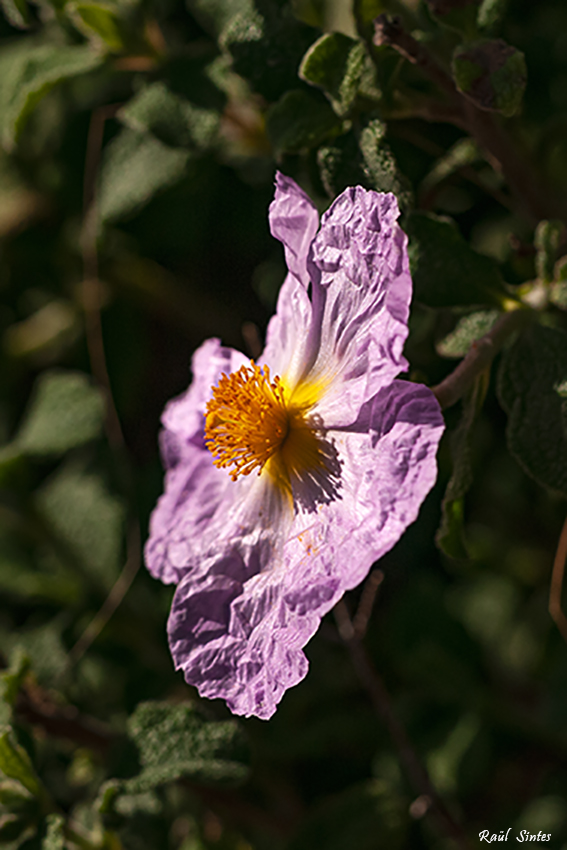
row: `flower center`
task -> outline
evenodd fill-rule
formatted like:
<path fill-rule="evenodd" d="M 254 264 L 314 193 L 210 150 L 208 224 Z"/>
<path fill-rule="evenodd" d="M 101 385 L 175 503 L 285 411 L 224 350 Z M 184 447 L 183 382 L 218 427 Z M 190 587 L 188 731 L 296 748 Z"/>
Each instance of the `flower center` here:
<path fill-rule="evenodd" d="M 291 493 L 291 479 L 300 477 L 307 471 L 326 467 L 317 434 L 304 417 L 305 410 L 312 404 L 299 404 L 285 399 L 283 384 L 278 376 L 271 380 L 268 366 L 259 367 L 252 361 L 250 366 L 243 366 L 236 372 L 222 375 L 206 407 L 205 442 L 213 457 L 213 464 L 219 468 L 232 467 L 230 474 L 233 481 L 257 469 L 259 475 L 265 467 L 276 485 Z"/>
<path fill-rule="evenodd" d="M 229 375 L 223 374 L 217 386 L 213 388 L 213 398 L 207 403 L 205 429 L 206 444 L 213 457 L 213 464 L 220 468 L 232 466 L 231 477 L 235 481 L 239 475 L 247 475 L 258 467 L 259 474 L 268 461 L 278 450 L 287 436 L 289 428 L 289 418 L 284 399 L 284 389 L 277 375 L 272 382 L 268 366 L 260 368 L 252 360 L 251 367 L 244 366 Z"/>

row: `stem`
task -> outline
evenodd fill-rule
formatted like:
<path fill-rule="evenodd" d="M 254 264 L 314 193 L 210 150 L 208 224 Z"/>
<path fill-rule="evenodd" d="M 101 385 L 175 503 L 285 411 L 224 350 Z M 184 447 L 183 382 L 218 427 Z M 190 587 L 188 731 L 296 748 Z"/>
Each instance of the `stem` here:
<path fill-rule="evenodd" d="M 89 128 L 85 164 L 83 192 L 83 225 L 81 242 L 83 266 L 83 302 L 87 345 L 93 375 L 105 397 L 106 411 L 105 425 L 108 439 L 112 448 L 122 450 L 124 446 L 124 439 L 112 392 L 106 361 L 101 321 L 101 286 L 98 276 L 98 254 L 97 247 L 98 225 L 98 213 L 96 191 L 96 185 L 106 119 L 114 116 L 120 105 L 113 105 L 99 108 L 93 112 Z"/>
<path fill-rule="evenodd" d="M 479 340 L 473 342 L 468 352 L 452 373 L 432 389 L 442 409 L 452 406 L 464 395 L 477 376 L 490 366 L 494 358 L 510 335 L 518 329 L 531 318 L 531 312 L 520 308 L 504 314 L 496 322 L 491 330 Z"/>
<path fill-rule="evenodd" d="M 565 566 L 567 558 L 567 518 L 562 528 L 554 561 L 551 581 L 549 601 L 549 613 L 556 624 L 564 639 L 567 641 L 567 619 L 563 612 L 561 603 Z"/>
<path fill-rule="evenodd" d="M 100 609 L 72 648 L 69 654 L 69 664 L 73 665 L 79 660 L 102 631 L 126 595 L 140 567 L 141 559 L 140 529 L 137 519 L 133 518 L 130 522 L 127 539 L 127 558 L 123 569 Z"/>
<path fill-rule="evenodd" d="M 460 850 L 472 850 L 472 846 L 463 830 L 453 817 L 440 797 L 413 746 L 403 725 L 396 715 L 391 698 L 380 676 L 374 666 L 365 648 L 358 637 L 352 622 L 345 601 L 341 600 L 336 605 L 334 611 L 339 633 L 343 641 L 349 649 L 354 667 L 362 684 L 369 693 L 374 707 L 387 729 L 395 745 L 410 782 L 418 796 L 412 805 L 411 812 L 415 818 L 430 813 L 440 832 L 452 839 Z"/>
<path fill-rule="evenodd" d="M 55 703 L 48 693 L 34 683 L 27 681 L 18 696 L 15 709 L 18 716 L 35 726 L 40 726 L 49 735 L 75 742 L 79 746 L 87 747 L 97 753 L 102 754 L 106 753 L 115 738 L 113 732 L 97 719 L 80 714 L 74 706 Z"/>
<path fill-rule="evenodd" d="M 465 129 L 479 143 L 491 164 L 504 175 L 524 214 L 533 226 L 542 219 L 565 218 L 567 211 L 524 152 L 520 150 L 517 141 L 511 138 L 496 115 L 478 107 L 458 91 L 451 77 L 423 46 L 404 30 L 399 18 L 388 19 L 383 13 L 376 18 L 374 43 L 378 45 L 390 45 L 408 61 L 418 66 L 433 83 L 446 94 L 456 111 L 459 120 L 451 119 L 448 111 L 448 119 Z"/>
<path fill-rule="evenodd" d="M 132 498 L 134 494 L 132 477 L 128 462 L 127 449 L 120 421 L 114 401 L 106 360 L 101 319 L 101 286 L 98 274 L 98 261 L 97 240 L 99 227 L 96 186 L 106 120 L 116 114 L 121 104 L 108 105 L 93 112 L 89 129 L 85 165 L 83 195 L 83 229 L 82 236 L 83 288 L 86 335 L 92 373 L 105 397 L 106 405 L 105 427 L 109 444 L 115 456 L 117 466 L 123 473 L 125 489 Z M 127 555 L 124 568 L 99 611 L 69 653 L 69 667 L 77 662 L 101 632 L 124 598 L 132 583 L 141 563 L 141 547 L 139 521 L 134 517 L 129 521 L 127 537 Z"/>

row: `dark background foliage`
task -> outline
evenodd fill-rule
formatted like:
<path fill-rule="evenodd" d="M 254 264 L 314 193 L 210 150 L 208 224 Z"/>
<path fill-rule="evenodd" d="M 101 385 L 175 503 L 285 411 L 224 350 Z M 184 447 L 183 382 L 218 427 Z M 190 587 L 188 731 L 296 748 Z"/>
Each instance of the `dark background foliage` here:
<path fill-rule="evenodd" d="M 477 846 L 479 830 L 550 834 L 546 847 L 567 848 L 567 646 L 548 611 L 552 567 L 564 518 L 567 489 L 567 266 L 564 261 L 567 176 L 567 8 L 561 0 L 353 0 L 179 0 L 0 0 L 0 665 L 0 846 L 23 850 L 168 850 L 405 850 Z M 386 687 L 373 704 L 362 673 L 330 615 L 307 647 L 311 672 L 285 699 L 270 722 L 232 718 L 223 703 L 202 701 L 173 671 L 164 631 L 172 593 L 139 568 L 149 516 L 163 485 L 156 441 L 163 404 L 188 386 L 192 351 L 211 334 L 255 356 L 285 273 L 282 246 L 271 238 L 266 220 L 276 166 L 298 180 L 322 210 L 349 184 L 397 193 L 408 235 L 415 289 L 407 351 L 411 379 L 438 386 L 480 337 L 497 327 L 503 350 L 445 403 L 448 430 L 441 446 L 439 479 L 414 525 L 378 566 L 380 586 L 363 642 Z M 410 771 L 421 760 L 449 815 L 440 823 L 426 786 Z M 401 721 L 414 747 L 407 758 L 384 714 Z M 368 587 L 345 600 L 352 614 L 368 598 Z"/>

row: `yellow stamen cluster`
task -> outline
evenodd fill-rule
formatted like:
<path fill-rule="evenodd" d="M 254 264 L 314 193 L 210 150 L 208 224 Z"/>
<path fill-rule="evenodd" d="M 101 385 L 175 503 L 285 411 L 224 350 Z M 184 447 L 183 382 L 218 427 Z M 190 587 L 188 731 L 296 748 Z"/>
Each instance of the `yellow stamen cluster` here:
<path fill-rule="evenodd" d="M 205 429 L 206 444 L 213 457 L 213 464 L 220 468 L 232 466 L 231 477 L 234 482 L 241 475 L 247 475 L 258 467 L 258 474 L 287 438 L 289 427 L 289 418 L 284 399 L 284 389 L 277 375 L 272 382 L 268 366 L 260 368 L 251 360 L 251 366 L 242 366 L 239 370 L 228 375 L 223 373 L 217 386 L 213 388 L 213 398 L 207 403 Z"/>

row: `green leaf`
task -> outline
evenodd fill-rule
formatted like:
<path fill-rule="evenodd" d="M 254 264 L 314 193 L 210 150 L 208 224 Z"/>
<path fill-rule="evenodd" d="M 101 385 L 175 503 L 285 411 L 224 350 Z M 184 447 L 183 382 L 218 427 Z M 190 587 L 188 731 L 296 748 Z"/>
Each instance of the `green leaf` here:
<path fill-rule="evenodd" d="M 117 116 L 121 122 L 134 131 L 150 133 L 166 145 L 199 149 L 206 149 L 214 142 L 219 126 L 219 114 L 214 110 L 194 106 L 186 99 L 174 93 L 162 82 L 156 82 L 145 87 L 121 109 Z"/>
<path fill-rule="evenodd" d="M 178 182 L 185 176 L 191 153 L 186 150 L 170 147 L 153 136 L 126 128 L 109 145 L 103 160 L 100 182 L 99 209 L 101 219 L 104 223 L 124 218 L 137 212 L 149 202 L 153 196 Z"/>
<path fill-rule="evenodd" d="M 82 0 L 78 0 L 78 2 L 66 3 L 66 10 L 79 30 L 89 39 L 101 45 L 112 53 L 121 53 L 125 48 L 124 26 L 119 13 L 121 9 L 118 5 L 106 2 L 86 2 Z"/>
<path fill-rule="evenodd" d="M 461 318 L 453 330 L 445 337 L 436 344 L 436 350 L 440 356 L 448 358 L 460 358 L 465 356 L 473 343 L 489 332 L 498 318 L 502 314 L 497 310 L 486 310 L 471 313 Z"/>
<path fill-rule="evenodd" d="M 138 748 L 142 771 L 138 776 L 126 781 L 123 787 L 126 792 L 134 794 L 146 791 L 165 783 L 184 777 L 208 784 L 234 784 L 244 780 L 248 773 L 248 756 L 246 742 L 236 721 L 205 722 L 192 705 L 148 702 L 140 704 L 128 722 L 129 735 Z"/>
<path fill-rule="evenodd" d="M 348 186 L 361 185 L 366 185 L 367 177 L 363 169 L 362 158 L 357 139 L 353 131 L 349 132 L 338 137 L 329 145 L 322 145 L 317 152 L 317 159 L 321 180 L 326 191 L 330 198 L 334 198 Z"/>
<path fill-rule="evenodd" d="M 253 0 L 186 0 L 186 4 L 189 10 L 203 28 L 216 38 L 225 30 L 231 21 L 238 15 L 244 16 L 253 14 Z"/>
<path fill-rule="evenodd" d="M 49 527 L 70 553 L 79 560 L 89 575 L 105 587 L 114 581 L 117 575 L 121 559 L 124 510 L 121 501 L 109 493 L 98 475 L 85 473 L 71 466 L 67 466 L 57 471 L 37 493 L 36 499 L 38 510 Z"/>
<path fill-rule="evenodd" d="M 567 282 L 563 280 L 557 280 L 550 286 L 549 295 L 550 300 L 554 305 L 563 310 L 567 310 Z M 1 462 L 0 460 L 0 477 L 1 475 Z M 567 264 L 565 264 L 565 268 L 567 271 Z M 557 264 L 556 266 L 556 272 L 557 270 Z"/>
<path fill-rule="evenodd" d="M 50 559 L 56 568 L 48 571 L 41 569 L 42 562 L 47 560 L 46 556 L 42 557 L 40 552 L 38 562 L 32 563 L 30 558 L 16 551 L 12 551 L 5 545 L 4 541 L 0 541 L 0 590 L 4 593 L 31 601 L 43 600 L 56 604 L 64 608 L 74 607 L 81 602 L 84 591 L 80 577 L 73 574 L 61 564 Z"/>
<path fill-rule="evenodd" d="M 30 802 L 36 799 L 18 782 L 11 779 L 0 781 L 0 806 L 11 811 L 17 812 L 21 810 L 24 811 L 30 807 Z"/>
<path fill-rule="evenodd" d="M 451 435 L 451 453 L 453 464 L 453 470 L 443 498 L 441 523 L 436 535 L 436 544 L 446 555 L 458 559 L 466 559 L 468 555 L 464 537 L 464 497 L 472 484 L 473 478 L 471 463 L 471 443 L 473 426 L 482 407 L 488 386 L 490 372 L 487 370 L 476 379 L 471 390 L 463 399 L 461 419 L 457 427 Z"/>
<path fill-rule="evenodd" d="M 0 676 L 0 721 L 3 723 L 10 723 L 12 719 L 12 711 L 14 707 L 24 679 L 30 668 L 30 660 L 27 654 L 20 648 L 13 653 L 8 669 L 3 672 Z"/>
<path fill-rule="evenodd" d="M 535 324 L 522 334 L 515 343 L 504 355 L 499 372 L 498 393 L 501 405 L 508 414 L 507 438 L 509 450 L 526 472 L 542 485 L 567 496 L 567 335 L 564 331 Z"/>
<path fill-rule="evenodd" d="M 371 780 L 353 786 L 339 793 L 328 796 L 307 815 L 297 834 L 288 845 L 288 850 L 341 850 L 372 850 L 383 847 L 389 850 L 399 850 L 406 846 L 406 837 L 408 825 L 407 804 L 383 780 Z"/>
<path fill-rule="evenodd" d="M 67 299 L 57 298 L 49 301 L 26 318 L 12 324 L 6 331 L 4 337 L 5 350 L 12 359 L 28 358 L 34 362 L 51 362 L 63 359 L 62 356 L 82 334 L 82 319 L 76 305 Z"/>
<path fill-rule="evenodd" d="M 28 821 L 13 813 L 0 815 L 0 846 L 8 847 L 11 850 L 15 847 L 22 846 L 18 840 L 22 838 L 22 834 L 28 825 Z M 17 841 L 16 844 L 11 843 Z"/>
<path fill-rule="evenodd" d="M 66 80 L 88 72 L 100 65 L 103 58 L 87 46 L 38 44 L 34 38 L 28 37 L 3 50 L 0 60 L 0 142 L 9 150 L 13 148 L 29 116 L 43 97 L 55 86 Z"/>
<path fill-rule="evenodd" d="M 64 833 L 65 820 L 63 816 L 58 814 L 49 814 L 46 819 L 47 825 L 46 833 L 41 846 L 42 850 L 64 850 L 65 846 L 65 831 Z"/>
<path fill-rule="evenodd" d="M 37 627 L 27 628 L 1 635 L 3 646 L 13 652 L 22 652 L 30 658 L 34 674 L 39 682 L 44 685 L 49 686 L 53 683 L 54 679 L 62 673 L 67 664 L 67 654 L 61 638 L 62 623 L 56 619 Z"/>
<path fill-rule="evenodd" d="M 482 0 L 478 11 L 477 24 L 480 30 L 492 35 L 502 22 L 508 6 L 509 0 Z"/>
<path fill-rule="evenodd" d="M 363 159 L 363 168 L 371 187 L 381 192 L 392 192 L 396 195 L 401 209 L 405 209 L 412 205 L 412 192 L 409 183 L 400 172 L 394 157 L 385 141 L 386 126 L 381 121 L 374 119 L 360 133 L 359 144 Z"/>
<path fill-rule="evenodd" d="M 481 109 L 500 112 L 507 117 L 514 115 L 520 108 L 527 80 L 527 71 L 524 54 L 500 39 L 471 42 L 456 48 L 453 55 L 452 68 L 456 85 L 460 92 Z"/>
<path fill-rule="evenodd" d="M 370 43 L 374 34 L 374 20 L 381 14 L 391 12 L 390 0 L 354 0 L 352 7 L 358 33 Z"/>
<path fill-rule="evenodd" d="M 9 726 L 0 727 L 0 770 L 6 777 L 16 780 L 35 797 L 41 798 L 45 796 L 45 792 L 41 783 L 35 772 L 30 758 L 26 750 L 17 742 L 13 732 Z"/>
<path fill-rule="evenodd" d="M 12 481 L 17 479 L 18 473 L 22 468 L 25 462 L 20 451 L 11 443 L 0 448 L 0 487 L 8 487 Z"/>
<path fill-rule="evenodd" d="M 19 430 L 14 441 L 17 448 L 23 453 L 34 456 L 61 454 L 98 437 L 101 433 L 104 416 L 104 400 L 99 390 L 95 388 L 85 373 L 59 370 L 50 370 L 41 373 L 34 386 L 33 393 Z"/>
<path fill-rule="evenodd" d="M 458 793 L 458 780 L 467 756 L 478 737 L 482 725 L 477 715 L 471 712 L 462 715 L 457 723 L 440 746 L 428 753 L 427 760 L 428 771 L 435 785 L 442 793 L 453 794 Z"/>
<path fill-rule="evenodd" d="M 260 11 L 248 7 L 231 19 L 223 31 L 220 40 L 221 46 L 230 53 L 233 61 L 233 70 L 248 81 L 254 90 L 261 94 L 271 104 L 297 84 L 298 69 L 303 55 L 319 33 L 296 18 L 290 3 L 262 2 Z"/>
<path fill-rule="evenodd" d="M 443 26 L 460 33 L 469 39 L 473 38 L 477 35 L 476 28 L 479 0 L 425 0 L 426 3 L 433 19 Z"/>
<path fill-rule="evenodd" d="M 462 167 L 470 165 L 480 159 L 482 155 L 477 144 L 473 139 L 466 137 L 457 141 L 447 152 L 437 160 L 434 166 L 421 183 L 421 193 L 425 194 L 432 190 L 437 185 Z"/>
<path fill-rule="evenodd" d="M 30 26 L 31 18 L 27 0 L 0 0 L 0 5 L 5 16 L 9 23 L 14 27 L 20 29 L 26 29 Z"/>
<path fill-rule="evenodd" d="M 350 110 L 357 96 L 369 60 L 363 43 L 355 40 L 341 33 L 330 33 L 322 36 L 311 46 L 303 58 L 299 70 L 299 76 L 307 82 L 322 89 L 329 95 L 335 111 L 342 116 Z"/>
<path fill-rule="evenodd" d="M 328 138 L 340 131 L 341 123 L 325 98 L 301 89 L 296 89 L 285 93 L 281 99 L 271 107 L 266 116 L 266 129 L 276 155 L 279 156 L 283 153 L 296 153 L 316 147 Z"/>
<path fill-rule="evenodd" d="M 409 238 L 409 252 L 415 299 L 430 307 L 447 307 L 477 305 L 500 306 L 505 295 L 502 279 L 498 267 L 494 261 L 472 250 L 461 236 L 455 224 L 449 220 L 427 213 L 415 211 L 407 216 L 404 227 Z"/>
<path fill-rule="evenodd" d="M 539 223 L 536 229 L 534 237 L 534 245 L 536 249 L 536 270 L 538 278 L 542 281 L 549 283 L 554 279 L 555 273 L 555 263 L 559 246 L 564 229 L 563 222 L 556 220 L 549 221 L 545 220 Z"/>

